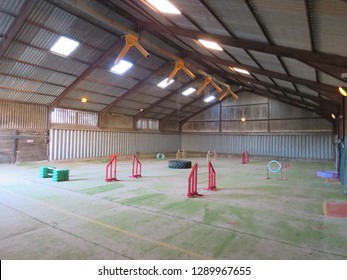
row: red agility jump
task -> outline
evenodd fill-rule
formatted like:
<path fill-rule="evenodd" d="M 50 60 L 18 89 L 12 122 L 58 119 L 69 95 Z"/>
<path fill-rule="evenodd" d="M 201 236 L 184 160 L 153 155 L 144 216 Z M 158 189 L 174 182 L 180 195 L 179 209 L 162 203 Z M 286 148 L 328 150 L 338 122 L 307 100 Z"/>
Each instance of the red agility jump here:
<path fill-rule="evenodd" d="M 142 165 L 138 158 L 134 155 L 132 157 L 132 175 L 128 177 L 132 178 L 136 178 L 136 179 L 140 177 L 141 177 L 142 167 Z"/>
<path fill-rule="evenodd" d="M 197 163 L 195 163 L 192 168 L 191 172 L 188 178 L 188 188 L 187 197 L 190 198 L 196 196 L 202 196 L 202 195 L 198 193 L 197 189 L 198 179 L 198 167 Z M 208 167 L 208 187 L 203 189 L 205 190 L 209 190 L 216 191 L 216 173 L 211 162 L 209 160 Z"/>
<path fill-rule="evenodd" d="M 117 153 L 112 156 L 110 162 L 107 164 L 106 169 L 106 176 L 105 181 L 108 182 L 114 181 L 118 181 L 117 176 L 116 178 L 117 164 L 117 156 L 121 153 Z M 133 178 L 138 178 L 142 176 L 141 171 L 142 173 L 142 165 L 138 158 L 134 155 L 132 157 L 132 175 L 128 177 Z"/>
<path fill-rule="evenodd" d="M 209 190 L 216 191 L 216 173 L 213 166 L 211 162 L 209 162 L 208 165 L 208 187 L 206 188 L 203 189 L 205 190 Z"/>
<path fill-rule="evenodd" d="M 200 194 L 198 194 L 197 189 L 197 177 L 198 167 L 197 163 L 195 163 L 192 168 L 191 172 L 188 178 L 188 188 L 187 197 L 190 197 L 188 198 L 195 196 L 203 196 Z"/>
<path fill-rule="evenodd" d="M 110 162 L 107 164 L 106 169 L 106 176 L 105 181 L 108 182 L 114 181 L 118 181 L 116 177 L 116 170 L 117 156 L 121 153 L 117 153 L 112 156 Z"/>

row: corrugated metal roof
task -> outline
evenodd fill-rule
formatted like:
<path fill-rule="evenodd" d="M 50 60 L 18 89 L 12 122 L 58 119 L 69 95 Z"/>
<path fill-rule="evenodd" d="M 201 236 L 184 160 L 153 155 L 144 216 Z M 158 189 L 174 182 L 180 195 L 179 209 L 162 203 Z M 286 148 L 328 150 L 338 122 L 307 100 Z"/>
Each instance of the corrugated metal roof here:
<path fill-rule="evenodd" d="M 302 62 L 289 58 L 283 58 L 283 60 L 290 74 L 293 76 L 304 78 L 309 80 L 316 81 L 315 70 L 314 68 Z"/>
<path fill-rule="evenodd" d="M 63 99 L 61 103 L 60 102 L 61 107 L 74 108 L 72 109 L 83 110 L 88 110 L 93 112 L 94 111 L 99 111 L 106 107 L 106 106 L 100 104 L 90 103 L 83 103 L 79 101 L 76 101 L 68 99 Z"/>
<path fill-rule="evenodd" d="M 69 98 L 81 99 L 83 97 L 87 98 L 89 102 L 93 102 L 106 104 L 106 105 L 116 100 L 116 98 L 114 97 L 106 96 L 104 95 L 94 94 L 90 92 L 79 90 L 73 90 L 66 96 Z"/>
<path fill-rule="evenodd" d="M 215 17 L 211 14 L 208 11 L 201 3 L 199 0 L 193 0 L 189 1 L 180 1 L 179 6 L 182 11 L 195 21 L 197 25 L 205 31 L 213 34 L 228 35 L 230 34 L 227 31 L 223 29 Z M 180 22 L 175 20 L 175 24 L 176 23 L 183 28 L 194 29 L 191 23 L 187 22 Z"/>
<path fill-rule="evenodd" d="M 277 45 L 293 47 L 300 49 L 311 50 L 309 31 L 307 21 L 304 1 L 281 0 L 280 4 L 275 0 L 259 0 L 255 1 L 252 1 L 252 6 L 262 23 L 264 23 L 274 43 Z"/>
<path fill-rule="evenodd" d="M 40 1 L 36 6 L 29 18 L 29 20 L 53 30 L 59 31 L 63 33 L 67 33 L 71 24 L 73 23 L 76 18 L 71 14 L 67 13 L 60 9 L 55 7 L 52 5 L 44 1 Z"/>
<path fill-rule="evenodd" d="M 127 90 L 123 88 L 113 87 L 91 82 L 86 80 L 81 81 L 78 86 L 79 89 L 83 89 L 110 95 L 111 96 L 119 96 L 126 92 Z"/>
<path fill-rule="evenodd" d="M 22 8 L 22 7 L 25 3 L 25 1 L 21 0 L 13 0 L 9 1 L 1 1 L 1 3 L 0 10 L 10 14 L 17 15 L 19 14 Z"/>
<path fill-rule="evenodd" d="M 77 77 L 73 76 L 64 74 L 63 73 L 53 72 L 46 81 L 49 82 L 62 85 L 63 86 L 68 86 L 77 79 L 75 78 Z"/>
<path fill-rule="evenodd" d="M 45 2 L 40 2 L 40 3 L 32 14 L 30 20 L 45 27 L 49 29 L 54 30 L 67 36 L 71 36 L 78 41 L 86 43 L 100 49 L 105 50 L 110 47 L 113 42 L 114 42 L 116 37 L 97 27 L 75 16 L 49 4 Z"/>
<path fill-rule="evenodd" d="M 1 21 L 0 30 L 0 35 L 4 36 L 5 35 L 6 35 L 9 29 L 13 23 L 15 19 L 15 18 L 11 16 L 0 12 L 0 23 Z"/>
<path fill-rule="evenodd" d="M 261 30 L 254 19 L 247 6 L 244 0 L 235 0 L 231 1 L 223 0 L 207 0 L 208 5 L 213 8 L 213 9 L 219 18 L 223 19 L 223 22 L 226 24 L 236 37 L 244 39 L 256 40 L 257 41 L 266 42 L 266 39 L 263 35 Z"/>
<path fill-rule="evenodd" d="M 297 87 L 299 91 L 304 93 L 307 94 L 314 96 L 318 96 L 318 93 L 315 91 L 305 86 L 301 85 L 297 85 Z"/>
<path fill-rule="evenodd" d="M 139 111 L 134 109 L 125 108 L 119 107 L 113 107 L 110 112 L 114 113 L 127 115 L 132 116 L 136 115 Z"/>
<path fill-rule="evenodd" d="M 55 97 L 49 96 L 45 96 L 41 95 L 33 94 L 28 100 L 27 102 L 38 104 L 46 105 L 50 105 L 55 99 Z"/>
<path fill-rule="evenodd" d="M 317 50 L 321 52 L 333 53 L 338 54 L 343 56 L 347 56 L 346 42 L 347 40 L 347 31 L 344 24 L 346 20 L 347 16 L 347 2 L 339 0 L 318 0 L 314 2 L 314 7 L 313 11 L 315 27 L 315 42 L 317 46 Z"/>
<path fill-rule="evenodd" d="M 64 87 L 57 86 L 49 84 L 42 84 L 37 90 L 37 92 L 46 94 L 51 95 L 57 96 L 61 94 L 66 88 Z"/>
<path fill-rule="evenodd" d="M 292 83 L 287 81 L 282 80 L 274 78 L 273 79 L 276 83 L 277 85 L 288 89 L 295 90 L 295 89 Z"/>
<path fill-rule="evenodd" d="M 269 77 L 264 75 L 252 73 L 253 77 L 254 76 L 261 81 L 266 82 L 272 84 L 274 83 L 269 78 Z M 255 83 L 256 85 L 256 82 Z"/>
<path fill-rule="evenodd" d="M 262 53 L 255 51 L 250 51 L 250 52 L 253 56 L 264 69 L 274 71 L 285 74 L 286 73 L 277 57 L 274 55 L 263 53 Z"/>
<path fill-rule="evenodd" d="M 130 96 L 126 98 L 129 100 L 135 101 L 137 102 L 141 102 L 145 103 L 150 104 L 154 103 L 160 100 L 161 98 L 156 97 L 152 96 L 149 96 L 142 93 L 135 93 Z"/>
<path fill-rule="evenodd" d="M 4 59 L 0 59 L 0 75 L 9 75 L 5 78 L 0 76 L 1 86 L 11 88 L 12 100 L 24 102 L 50 102 L 63 92 L 68 93 L 62 100 L 63 106 L 95 111 L 106 107 L 99 103 L 110 104 L 115 98 L 126 94 L 126 98 L 116 105 L 127 115 L 137 114 L 139 106 L 146 108 L 161 100 L 154 108 L 146 111 L 145 115 L 160 114 L 166 115 L 183 107 L 188 116 L 210 105 L 198 100 L 189 106 L 185 107 L 192 100 L 202 98 L 197 96 L 183 97 L 179 91 L 170 98 L 166 96 L 192 80 L 181 70 L 175 77 L 175 82 L 166 89 L 157 88 L 157 84 L 169 75 L 174 68 L 175 54 L 221 81 L 239 85 L 246 85 L 255 78 L 271 84 L 272 92 L 280 94 L 283 101 L 292 97 L 283 95 L 266 73 L 266 69 L 282 74 L 287 74 L 281 62 L 276 55 L 266 54 L 267 49 L 264 44 L 264 51 L 248 51 L 241 48 L 223 45 L 225 52 L 210 50 L 196 44 L 189 32 L 183 37 L 184 29 L 179 37 L 171 34 L 143 31 L 135 18 L 154 24 L 160 29 L 167 25 L 179 28 L 229 36 L 227 29 L 238 38 L 266 43 L 272 48 L 271 43 L 294 48 L 311 50 L 308 23 L 306 16 L 305 1 L 285 1 L 263 0 L 252 1 L 236 0 L 231 1 L 223 0 L 175 0 L 174 4 L 184 13 L 176 16 L 158 13 L 145 5 L 143 1 L 84 1 L 91 9 L 82 11 L 78 2 L 70 1 L 39 1 L 5 52 Z M 343 47 L 347 32 L 342 23 L 347 11 L 345 1 L 334 0 L 330 1 L 309 1 L 313 34 L 316 50 L 329 53 L 346 55 L 346 51 Z M 135 48 L 131 48 L 124 58 L 135 64 L 125 75 L 117 75 L 108 71 L 126 42 L 120 37 L 126 28 L 140 30 L 139 41 L 152 55 L 147 59 Z M 14 21 L 15 16 L 19 15 L 20 7 L 25 1 L 2 0 L 0 8 L 7 11 L 0 13 L 0 37 L 5 35 Z M 236 79 L 225 65 L 218 65 L 210 61 L 214 57 L 264 69 L 264 75 L 256 74 Z M 297 59 L 281 58 L 291 75 L 316 82 L 315 69 Z M 48 50 L 61 34 L 77 40 L 82 44 L 67 58 L 52 53 Z M 115 43 L 118 48 L 91 73 L 87 70 Z M 318 71 L 318 82 L 337 86 L 345 83 Z M 292 83 L 277 78 L 272 80 L 280 87 L 296 90 Z M 82 104 L 74 99 L 79 99 L 83 94 L 95 103 L 94 106 Z M 317 93 L 304 86 L 297 84 L 297 90 L 319 97 Z M 88 14 L 92 11 L 104 15 L 113 21 L 107 22 Z M 199 60 L 185 57 L 185 50 L 198 52 Z M 166 68 L 142 82 L 165 63 L 172 61 Z M 83 74 L 88 74 L 76 84 L 73 90 L 69 86 Z M 323 68 L 327 71 L 334 71 L 333 75 L 339 75 L 338 70 L 334 70 L 332 65 Z M 127 90 L 141 82 L 135 93 Z M 211 93 L 215 90 L 210 85 L 203 94 Z M 116 30 L 114 23 L 123 24 L 122 30 Z M 123 18 L 126 13 L 135 13 L 128 18 Z M 204 55 L 209 55 L 209 62 L 204 60 Z M 268 32 L 269 43 L 263 35 Z M 42 93 L 47 95 L 35 95 L 31 93 Z M 264 86 L 259 86 L 260 89 L 267 90 Z M 307 61 L 302 54 L 302 61 Z M 201 73 L 194 73 L 201 78 Z M 201 84 L 201 79 L 194 87 Z M 167 51 L 172 53 L 167 56 Z"/>
<path fill-rule="evenodd" d="M 327 84 L 332 85 L 338 87 L 338 86 L 342 86 L 347 87 L 347 81 L 345 82 L 342 81 L 335 78 L 330 75 L 328 75 L 325 73 L 321 71 L 318 71 L 318 75 L 321 82 Z"/>
<path fill-rule="evenodd" d="M 128 100 L 124 99 L 118 103 L 117 106 L 118 107 L 122 107 L 131 109 L 135 109 L 139 111 L 142 107 L 143 108 L 147 106 L 147 104 L 140 102 L 135 102 Z"/>

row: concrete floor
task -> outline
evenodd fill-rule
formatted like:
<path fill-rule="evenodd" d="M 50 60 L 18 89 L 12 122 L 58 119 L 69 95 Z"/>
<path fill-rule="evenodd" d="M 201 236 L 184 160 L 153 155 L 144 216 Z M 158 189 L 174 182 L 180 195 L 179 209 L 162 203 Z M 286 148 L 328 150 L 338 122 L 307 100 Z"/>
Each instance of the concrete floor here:
<path fill-rule="evenodd" d="M 188 170 L 168 169 L 168 160 L 143 159 L 143 178 L 130 179 L 131 161 L 119 161 L 118 182 L 105 183 L 105 163 L 107 159 L 101 160 L 55 163 L 30 163 L 15 165 L 0 165 L 0 259 L 347 259 L 347 219 L 323 216 L 323 201 L 347 201 L 340 183 L 328 183 L 315 175 L 318 169 L 334 169 L 333 163 L 314 163 L 291 161 L 291 166 L 283 170 L 284 181 L 278 180 L 279 174 L 273 174 L 271 180 L 266 180 L 266 160 L 251 160 L 250 164 L 242 165 L 239 159 L 219 159 L 213 162 L 217 175 L 218 192 L 203 191 L 207 184 L 207 164 L 205 158 L 189 158 L 199 164 L 199 191 L 205 196 L 191 199 L 186 198 Z M 39 178 L 39 167 L 48 165 L 70 169 L 70 181 L 60 182 Z"/>

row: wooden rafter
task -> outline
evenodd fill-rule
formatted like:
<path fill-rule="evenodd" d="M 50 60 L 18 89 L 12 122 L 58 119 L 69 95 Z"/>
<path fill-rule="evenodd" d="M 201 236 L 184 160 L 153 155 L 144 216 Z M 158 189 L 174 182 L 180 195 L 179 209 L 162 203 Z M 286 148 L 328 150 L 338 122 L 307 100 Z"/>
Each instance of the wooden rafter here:
<path fill-rule="evenodd" d="M 207 56 L 206 55 L 202 56 L 196 53 L 192 52 L 187 52 L 186 55 L 193 59 L 200 59 L 206 61 L 212 62 L 218 64 L 227 66 L 240 68 L 248 71 L 252 73 L 255 73 L 287 81 L 307 86 L 313 89 L 330 92 L 332 93 L 336 93 L 336 87 L 329 85 L 298 77 L 293 76 L 289 76 L 285 74 L 269 70 L 265 70 L 252 66 L 241 64 L 236 63 L 228 60 Z"/>
<path fill-rule="evenodd" d="M 160 26 L 150 23 L 141 23 L 140 28 L 143 30 L 181 36 L 195 40 L 200 39 L 212 40 L 223 45 L 227 45 L 244 49 L 252 50 L 270 54 L 292 58 L 304 61 L 309 61 L 323 64 L 339 66 L 340 67 L 347 67 L 347 57 L 333 54 L 321 53 L 315 53 L 310 51 L 288 47 L 272 45 L 265 43 L 250 40 L 231 38 L 230 36 L 218 35 L 199 31 L 181 28 L 176 28 L 169 26 Z"/>

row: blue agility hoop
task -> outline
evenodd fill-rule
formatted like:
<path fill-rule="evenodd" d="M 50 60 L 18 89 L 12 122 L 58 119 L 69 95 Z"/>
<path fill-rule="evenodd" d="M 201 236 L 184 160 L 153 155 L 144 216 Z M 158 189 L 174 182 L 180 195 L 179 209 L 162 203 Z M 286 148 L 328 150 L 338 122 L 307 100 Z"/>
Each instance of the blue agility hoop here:
<path fill-rule="evenodd" d="M 165 155 L 163 153 L 159 153 L 156 155 L 157 159 L 161 160 L 165 159 Z"/>
<path fill-rule="evenodd" d="M 281 170 L 282 166 L 277 160 L 271 160 L 268 164 L 268 165 L 267 167 L 270 172 L 275 173 L 279 172 Z M 272 169 L 271 166 L 272 163 L 274 163 L 278 165 L 278 168 L 276 169 Z"/>

